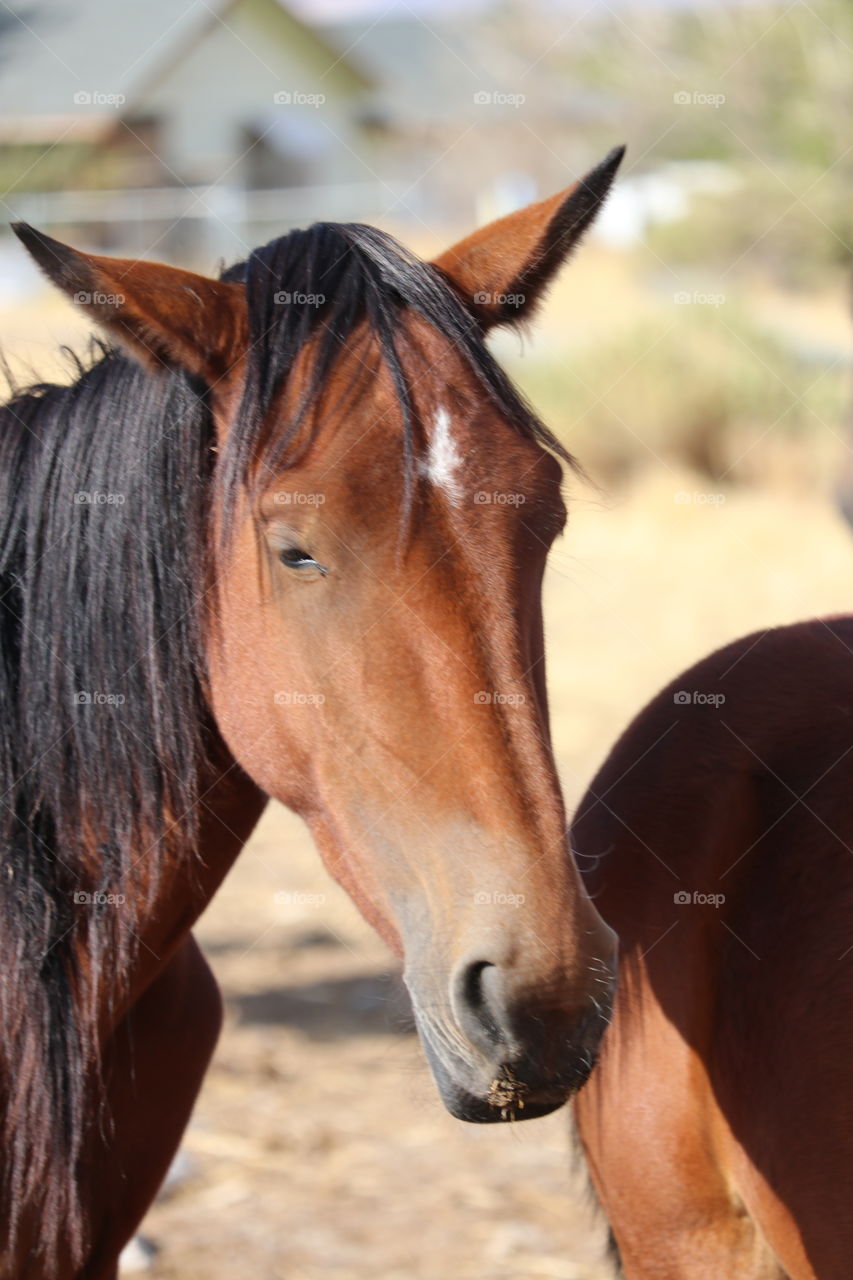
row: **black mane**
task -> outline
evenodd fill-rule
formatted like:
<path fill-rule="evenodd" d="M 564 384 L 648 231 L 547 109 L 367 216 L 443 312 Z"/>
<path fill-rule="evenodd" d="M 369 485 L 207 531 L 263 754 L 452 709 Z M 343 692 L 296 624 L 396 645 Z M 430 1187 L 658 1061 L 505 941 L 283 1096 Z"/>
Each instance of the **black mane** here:
<path fill-rule="evenodd" d="M 397 338 L 404 309 L 416 312 L 458 348 L 490 401 L 520 431 L 567 459 L 491 357 L 476 324 L 444 278 L 377 230 L 357 225 L 320 224 L 272 241 L 222 277 L 245 283 L 251 338 L 247 383 L 238 419 L 223 453 L 216 456 L 205 387 L 181 372 L 149 374 L 119 352 L 102 347 L 88 368 L 78 364 L 73 385 L 40 385 L 18 393 L 0 410 L 0 908 L 6 951 L 0 1002 L 6 1190 L 12 1238 L 23 1210 L 35 1212 L 46 1257 L 63 1241 L 80 1255 L 87 1242 L 74 1176 L 98 1094 L 97 1010 L 109 996 L 119 997 L 149 905 L 141 884 L 153 889 L 168 860 L 196 844 L 198 780 L 214 735 L 205 698 L 204 628 L 212 557 L 211 511 L 224 512 L 226 531 L 240 492 L 291 462 L 300 420 L 317 404 L 335 358 L 357 328 L 366 323 L 393 378 L 402 419 L 401 473 L 406 510 L 412 501 L 418 433 L 407 375 Z M 289 427 L 271 431 L 271 410 L 295 360 L 313 338 L 310 384 Z M 297 301 L 322 294 L 323 304 Z"/>

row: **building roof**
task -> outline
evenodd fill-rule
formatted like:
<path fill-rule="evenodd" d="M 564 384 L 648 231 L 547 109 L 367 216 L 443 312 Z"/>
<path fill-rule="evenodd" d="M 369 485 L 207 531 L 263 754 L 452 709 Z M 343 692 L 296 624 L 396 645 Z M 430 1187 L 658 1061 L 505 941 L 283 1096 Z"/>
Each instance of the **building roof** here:
<path fill-rule="evenodd" d="M 126 5 L 114 0 L 30 0 L 14 13 L 0 9 L 0 118 L 6 139 L 66 141 L 95 137 L 111 127 L 158 78 L 219 23 L 227 26 L 229 14 L 245 0 L 152 0 Z M 252 0 L 253 8 L 266 8 L 273 17 L 298 25 L 337 70 L 346 73 L 357 87 L 370 87 L 371 79 L 323 33 L 303 22 L 277 0 Z"/>

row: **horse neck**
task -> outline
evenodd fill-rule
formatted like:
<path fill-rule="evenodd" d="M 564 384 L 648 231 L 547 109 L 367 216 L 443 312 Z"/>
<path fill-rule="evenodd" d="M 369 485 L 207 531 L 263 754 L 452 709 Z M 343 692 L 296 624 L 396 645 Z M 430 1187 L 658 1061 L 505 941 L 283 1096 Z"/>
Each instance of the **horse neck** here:
<path fill-rule="evenodd" d="M 144 920 L 133 972 L 129 978 L 124 1007 L 128 1007 L 175 953 L 216 892 L 251 833 L 267 802 L 267 798 L 238 766 L 219 740 L 200 782 L 198 841 L 197 848 L 187 848 L 184 855 L 171 860 L 160 869 L 156 888 Z"/>

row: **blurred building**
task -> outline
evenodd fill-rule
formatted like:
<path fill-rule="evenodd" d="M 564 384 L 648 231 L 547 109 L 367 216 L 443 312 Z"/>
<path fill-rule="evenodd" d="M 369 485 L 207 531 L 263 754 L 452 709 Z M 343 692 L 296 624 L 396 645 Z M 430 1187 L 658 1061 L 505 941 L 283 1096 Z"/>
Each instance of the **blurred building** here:
<path fill-rule="evenodd" d="M 0 5 L 0 206 L 8 222 L 19 217 L 73 240 L 119 253 L 149 254 L 210 267 L 287 228 L 320 218 L 407 222 L 438 239 L 568 185 L 601 155 L 587 128 L 607 106 L 539 62 L 535 6 L 520 25 L 494 6 L 441 10 L 392 6 L 322 22 L 310 0 L 143 0 L 26 0 L 16 13 Z"/>
<path fill-rule="evenodd" d="M 113 0 L 35 0 L 23 9 L 0 18 L 0 183 L 6 214 L 46 225 L 81 226 L 105 247 L 146 248 L 159 233 L 165 250 L 178 255 L 198 249 L 199 227 L 204 229 L 205 249 L 228 253 L 240 248 L 229 228 L 299 220 L 311 199 L 276 208 L 275 194 L 283 188 L 307 192 L 324 187 L 331 218 L 354 203 L 380 204 L 379 182 L 370 175 L 372 80 L 355 60 L 275 0 L 225 0 L 176 5 L 170 0 L 121 5 Z"/>
<path fill-rule="evenodd" d="M 495 217 L 568 185 L 601 156 L 589 136 L 591 123 L 599 125 L 610 109 L 607 96 L 578 87 L 543 60 L 538 52 L 551 44 L 551 37 L 539 32 L 538 4 L 513 13 L 507 5 L 460 3 L 458 7 L 394 5 L 355 17 L 332 19 L 324 29 L 336 44 L 354 49 L 376 85 L 372 106 L 383 141 L 382 158 L 406 194 L 400 205 L 432 226 L 455 223 L 463 227 Z M 615 126 L 606 146 L 623 141 Z"/>

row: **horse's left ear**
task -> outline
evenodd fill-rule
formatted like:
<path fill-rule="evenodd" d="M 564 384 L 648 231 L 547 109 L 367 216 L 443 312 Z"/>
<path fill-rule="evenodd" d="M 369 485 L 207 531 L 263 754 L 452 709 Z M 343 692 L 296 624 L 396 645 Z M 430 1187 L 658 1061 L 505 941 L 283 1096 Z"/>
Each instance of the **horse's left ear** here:
<path fill-rule="evenodd" d="M 574 186 L 546 200 L 531 205 L 488 224 L 443 253 L 434 263 L 450 280 L 469 309 L 477 316 L 484 328 L 528 319 L 549 283 L 601 209 L 626 149 L 619 146 Z"/>
<path fill-rule="evenodd" d="M 221 379 L 240 359 L 249 344 L 244 286 L 215 280 L 161 264 L 91 255 L 66 246 L 23 222 L 11 227 L 47 277 L 143 364 L 156 368 L 180 368 L 198 375 L 212 383 Z"/>

